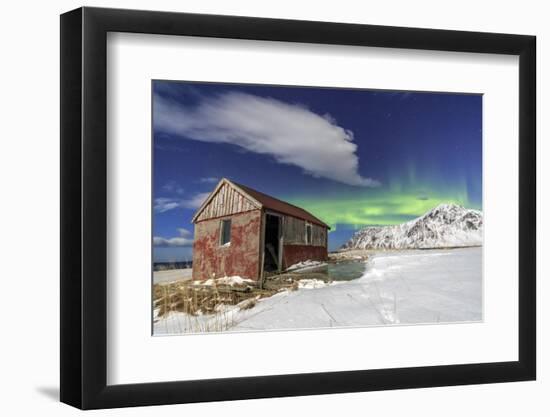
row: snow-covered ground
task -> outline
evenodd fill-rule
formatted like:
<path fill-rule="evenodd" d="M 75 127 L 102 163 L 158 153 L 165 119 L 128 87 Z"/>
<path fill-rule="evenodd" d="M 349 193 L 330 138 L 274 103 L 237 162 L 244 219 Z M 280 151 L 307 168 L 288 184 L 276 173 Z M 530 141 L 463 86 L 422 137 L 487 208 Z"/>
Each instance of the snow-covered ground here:
<path fill-rule="evenodd" d="M 188 268 L 186 269 L 179 269 L 159 271 L 154 271 L 153 276 L 153 283 L 155 284 L 162 283 L 166 283 L 183 280 L 190 280 L 192 277 L 192 268 Z"/>
<path fill-rule="evenodd" d="M 251 331 L 279 329 L 317 328 L 324 327 L 463 322 L 482 321 L 482 247 L 444 250 L 417 250 L 382 252 L 375 254 L 366 264 L 365 274 L 357 280 L 333 282 L 332 284 L 304 282 L 297 291 L 286 291 L 258 301 L 253 305 L 228 307 L 218 314 L 192 317 L 182 313 L 171 313 L 154 324 L 154 334 L 170 334 L 209 331 Z"/>

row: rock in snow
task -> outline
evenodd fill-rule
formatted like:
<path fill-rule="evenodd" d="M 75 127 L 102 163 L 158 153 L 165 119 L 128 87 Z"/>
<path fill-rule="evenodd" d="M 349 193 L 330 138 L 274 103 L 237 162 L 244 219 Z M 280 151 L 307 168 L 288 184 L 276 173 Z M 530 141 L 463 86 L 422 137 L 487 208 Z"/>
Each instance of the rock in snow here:
<path fill-rule="evenodd" d="M 483 237 L 483 214 L 479 211 L 465 208 L 455 204 L 441 204 L 419 218 L 399 225 L 387 226 L 365 227 L 354 234 L 350 240 L 343 245 L 341 249 L 418 249 L 481 246 Z"/>

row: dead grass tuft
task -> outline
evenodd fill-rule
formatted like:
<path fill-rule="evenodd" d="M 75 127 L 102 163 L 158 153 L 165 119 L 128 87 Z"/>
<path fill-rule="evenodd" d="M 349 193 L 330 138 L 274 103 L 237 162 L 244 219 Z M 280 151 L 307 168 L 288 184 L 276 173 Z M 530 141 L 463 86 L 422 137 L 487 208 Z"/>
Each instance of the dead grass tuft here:
<path fill-rule="evenodd" d="M 262 290 L 256 287 L 247 285 L 243 286 L 197 285 L 187 282 L 176 282 L 165 285 L 161 285 L 155 284 L 153 289 L 154 297 L 154 308 L 158 310 L 158 317 L 161 317 L 173 311 L 182 312 L 194 316 L 201 314 L 214 314 L 218 312 L 222 306 L 236 305 L 246 301 L 244 309 L 253 307 L 258 299 L 268 297 L 277 292 L 277 290 Z"/>
<path fill-rule="evenodd" d="M 241 310 L 247 310 L 253 308 L 257 303 L 258 299 L 257 297 L 255 298 L 251 298 L 246 300 L 239 304 L 240 311 Z"/>
<path fill-rule="evenodd" d="M 182 312 L 192 316 L 196 316 L 205 314 L 212 315 L 218 314 L 225 306 L 239 305 L 240 310 L 246 310 L 254 307 L 260 299 L 272 296 L 276 293 L 284 290 L 295 291 L 299 288 L 299 279 L 312 278 L 322 279 L 324 275 L 313 273 L 309 274 L 285 273 L 276 276 L 272 276 L 265 280 L 263 290 L 252 284 L 226 285 L 220 285 L 214 280 L 212 285 L 204 285 L 189 281 L 178 281 L 167 284 L 155 284 L 153 288 L 153 307 L 157 312 L 157 317 L 161 318 L 171 312 Z"/>

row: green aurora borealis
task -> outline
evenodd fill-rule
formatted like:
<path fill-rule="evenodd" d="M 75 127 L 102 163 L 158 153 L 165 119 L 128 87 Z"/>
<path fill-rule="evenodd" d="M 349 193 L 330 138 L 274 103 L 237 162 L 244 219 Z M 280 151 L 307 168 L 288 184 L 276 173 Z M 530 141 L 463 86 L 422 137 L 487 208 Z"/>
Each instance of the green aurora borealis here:
<path fill-rule="evenodd" d="M 343 193 L 334 192 L 324 196 L 289 198 L 288 201 L 309 211 L 331 226 L 332 231 L 336 231 L 340 225 L 345 225 L 347 229 L 351 228 L 356 229 L 367 226 L 380 225 L 392 225 L 402 223 L 422 215 L 431 209 L 442 203 L 456 203 L 468 208 L 482 209 L 480 202 L 472 201 L 469 197 L 466 181 L 461 184 L 450 184 L 438 185 L 434 184 L 414 185 L 407 181 L 403 184 L 394 181 L 391 185 Z"/>

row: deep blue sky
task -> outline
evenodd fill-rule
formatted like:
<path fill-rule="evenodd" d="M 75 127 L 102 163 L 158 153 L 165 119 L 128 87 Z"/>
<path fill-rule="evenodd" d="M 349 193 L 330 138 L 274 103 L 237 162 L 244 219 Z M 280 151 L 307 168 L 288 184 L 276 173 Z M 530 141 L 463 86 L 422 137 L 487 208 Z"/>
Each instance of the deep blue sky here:
<path fill-rule="evenodd" d="M 154 160 L 153 181 L 155 205 L 154 213 L 155 261 L 170 261 L 190 259 L 193 234 L 192 216 L 204 195 L 213 189 L 220 178 L 225 177 L 303 207 L 332 226 L 333 230 L 329 235 L 329 249 L 335 250 L 358 228 L 368 225 L 396 224 L 415 218 L 441 202 L 456 202 L 468 207 L 482 209 L 482 97 L 478 95 L 247 85 L 153 81 L 153 122 Z"/>

